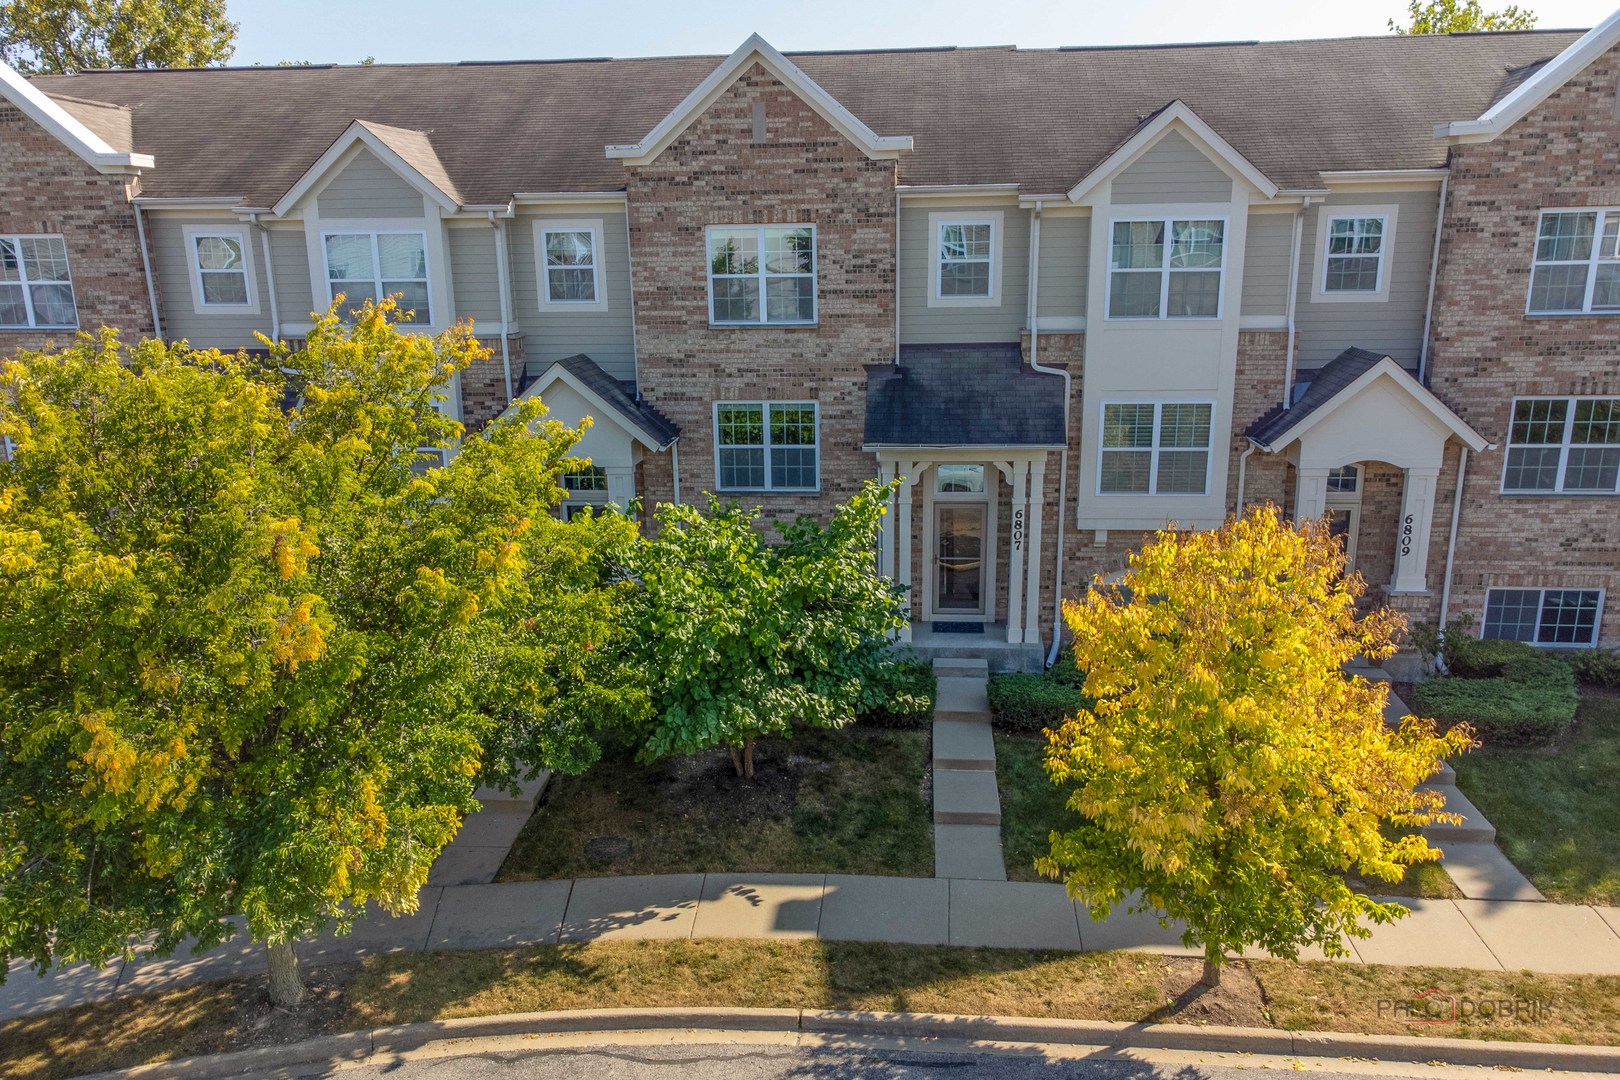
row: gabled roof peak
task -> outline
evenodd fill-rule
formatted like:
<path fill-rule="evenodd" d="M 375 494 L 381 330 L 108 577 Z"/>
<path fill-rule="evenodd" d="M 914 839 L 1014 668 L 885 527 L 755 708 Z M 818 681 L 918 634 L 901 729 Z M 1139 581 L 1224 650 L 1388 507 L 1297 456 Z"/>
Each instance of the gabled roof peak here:
<path fill-rule="evenodd" d="M 0 95 L 7 100 L 98 171 L 103 173 L 130 172 L 154 167 L 154 158 L 147 154 L 138 154 L 115 148 L 60 104 L 34 85 L 10 65 L 0 61 Z M 85 104 L 109 109 L 118 107 L 104 102 L 81 102 Z"/>
<path fill-rule="evenodd" d="M 348 127 L 275 203 L 271 213 L 285 217 L 355 145 L 363 145 L 409 183 L 435 202 L 447 213 L 454 213 L 463 203 L 461 193 L 440 160 L 426 132 L 356 118 Z"/>
<path fill-rule="evenodd" d="M 1192 135 L 1224 170 L 1240 178 L 1269 199 L 1277 194 L 1280 188 L 1179 98 L 1175 98 L 1140 119 L 1132 133 L 1068 191 L 1068 199 L 1077 203 L 1157 141 L 1173 127 L 1179 126 Z"/>

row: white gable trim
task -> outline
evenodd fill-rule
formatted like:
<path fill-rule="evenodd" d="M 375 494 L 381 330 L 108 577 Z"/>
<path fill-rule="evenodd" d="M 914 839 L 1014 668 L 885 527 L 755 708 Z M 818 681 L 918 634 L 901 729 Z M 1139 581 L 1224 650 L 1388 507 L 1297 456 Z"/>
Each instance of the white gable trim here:
<path fill-rule="evenodd" d="M 1616 11 L 1569 46 L 1475 120 L 1444 123 L 1434 126 L 1435 138 L 1466 142 L 1488 142 L 1498 137 L 1576 75 L 1620 41 L 1620 11 Z"/>
<path fill-rule="evenodd" d="M 1067 193 L 1069 201 L 1077 203 L 1147 150 L 1172 128 L 1178 126 L 1187 134 L 1229 174 L 1247 183 L 1269 200 L 1277 195 L 1279 188 L 1183 102 L 1177 98 L 1095 167 Z"/>
<path fill-rule="evenodd" d="M 0 94 L 98 171 L 104 173 L 132 172 L 155 167 L 153 157 L 147 154 L 125 153 L 117 151 L 8 64 L 0 60 Z"/>
<path fill-rule="evenodd" d="M 596 422 L 606 421 L 622 431 L 633 441 L 654 452 L 666 450 L 675 440 L 661 446 L 649 440 L 648 436 L 637 427 L 627 422 L 618 408 L 609 403 L 587 385 L 576 377 L 559 363 L 554 363 L 514 400 L 513 404 L 538 395 L 543 397 L 544 390 L 560 381 L 579 394 L 599 411 L 591 415 Z"/>
<path fill-rule="evenodd" d="M 357 145 L 364 146 L 419 192 L 439 206 L 446 215 L 456 213 L 460 208 L 455 200 L 399 155 L 359 120 L 355 120 L 271 208 L 271 214 L 283 218 L 327 178 L 327 174 L 340 165 L 348 163 L 351 148 Z"/>
<path fill-rule="evenodd" d="M 810 105 L 819 114 L 870 158 L 893 158 L 912 149 L 912 136 L 879 136 L 757 33 L 751 36 L 636 144 L 608 144 L 604 150 L 609 159 L 622 159 L 626 165 L 645 165 L 655 158 L 730 86 L 750 64 L 757 61 Z"/>
<path fill-rule="evenodd" d="M 1388 377 L 1413 400 L 1474 452 L 1483 451 L 1491 444 L 1471 427 L 1389 356 L 1386 356 L 1304 419 L 1284 433 L 1277 442 L 1265 447 L 1272 452 L 1280 452 L 1299 440 L 1316 425 L 1354 400 L 1368 387 L 1381 378 Z"/>

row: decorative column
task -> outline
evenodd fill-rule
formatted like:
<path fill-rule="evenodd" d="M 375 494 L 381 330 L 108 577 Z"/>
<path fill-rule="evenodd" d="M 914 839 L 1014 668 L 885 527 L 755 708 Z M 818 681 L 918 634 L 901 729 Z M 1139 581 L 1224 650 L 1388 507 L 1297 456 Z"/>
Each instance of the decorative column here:
<path fill-rule="evenodd" d="M 1300 522 L 1320 518 L 1326 511 L 1326 500 L 1328 476 L 1331 470 L 1327 468 L 1297 468 L 1296 475 L 1295 521 Z"/>
<path fill-rule="evenodd" d="M 1030 508 L 1027 544 L 1027 593 L 1024 615 L 1024 643 L 1040 644 L 1041 584 L 1041 566 L 1044 478 L 1045 461 L 1047 455 L 1043 453 L 1040 458 L 1030 462 L 1029 503 Z M 1062 552 L 1057 552 L 1057 558 L 1062 559 Z"/>
<path fill-rule="evenodd" d="M 1012 487 L 1008 581 L 1007 642 L 1017 644 L 1023 641 L 1024 550 L 1028 523 L 1028 462 L 1015 460 L 1010 462 L 998 462 L 997 467 L 1009 476 Z"/>
<path fill-rule="evenodd" d="M 1405 469 L 1402 503 L 1397 524 L 1395 572 L 1389 590 L 1395 593 L 1420 593 L 1426 591 L 1426 565 L 1434 508 L 1434 496 L 1439 468 Z"/>
<path fill-rule="evenodd" d="M 911 462 L 896 462 L 901 472 L 901 485 L 898 492 L 899 503 L 896 532 L 898 583 L 906 589 L 908 616 L 911 610 L 912 596 L 912 551 L 913 545 L 912 508 L 914 489 L 922 473 L 930 463 Z M 913 639 L 909 618 L 908 625 L 901 631 L 900 640 L 909 642 Z"/>
<path fill-rule="evenodd" d="M 894 580 L 896 567 L 895 560 L 898 505 L 905 488 L 898 489 L 881 520 L 880 529 L 879 574 Z M 899 474 L 899 467 L 897 462 L 883 461 L 879 465 L 879 482 L 885 484 L 892 482 Z"/>

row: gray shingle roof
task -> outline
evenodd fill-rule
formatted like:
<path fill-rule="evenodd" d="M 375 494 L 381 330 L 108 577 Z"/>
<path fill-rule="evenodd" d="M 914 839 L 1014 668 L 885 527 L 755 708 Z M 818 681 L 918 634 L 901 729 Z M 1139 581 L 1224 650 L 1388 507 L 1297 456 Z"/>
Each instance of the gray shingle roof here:
<path fill-rule="evenodd" d="M 651 445 L 660 449 L 667 446 L 679 436 L 679 428 L 651 405 L 634 397 L 631 389 L 611 376 L 584 353 L 558 360 L 555 364 L 532 361 L 526 362 L 518 388 L 520 393 L 529 387 L 554 366 L 560 366 L 599 396 L 620 415 L 623 420 L 643 434 Z"/>
<path fill-rule="evenodd" d="M 423 132 L 362 120 L 357 121 L 428 180 L 460 205 L 465 205 L 458 186 L 445 169 L 436 152 L 428 135 Z"/>
<path fill-rule="evenodd" d="M 1285 434 L 1311 414 L 1326 404 L 1358 378 L 1384 359 L 1383 354 L 1352 347 L 1316 371 L 1315 376 L 1290 410 L 1275 406 L 1255 422 L 1247 432 L 1248 438 L 1266 447 L 1274 447 Z"/>
<path fill-rule="evenodd" d="M 973 48 L 853 53 L 790 53 L 794 62 L 880 135 L 912 135 L 916 149 L 900 157 L 900 181 L 907 184 L 1018 183 L 1027 193 L 1066 191 L 1127 137 L 1144 117 L 1179 97 L 1265 174 L 1285 188 L 1319 188 L 1319 172 L 1442 166 L 1446 147 L 1431 134 L 1434 123 L 1478 117 L 1516 71 L 1558 53 L 1579 35 L 1575 30 L 1155 47 L 1040 50 Z M 240 197 L 250 205 L 271 206 L 356 118 L 426 133 L 443 167 L 470 203 L 499 202 L 518 192 L 619 190 L 624 184 L 624 167 L 603 155 L 604 144 L 636 142 L 721 62 L 719 56 L 619 60 L 96 72 L 36 79 L 44 91 L 130 107 L 137 151 L 155 154 L 158 168 L 143 179 L 144 194 L 155 197 Z"/>
<path fill-rule="evenodd" d="M 1059 376 L 1034 372 L 1022 363 L 1019 345 L 939 345 L 902 347 L 899 365 L 869 365 L 864 443 L 875 446 L 1060 446 L 1064 443 L 1063 382 Z"/>

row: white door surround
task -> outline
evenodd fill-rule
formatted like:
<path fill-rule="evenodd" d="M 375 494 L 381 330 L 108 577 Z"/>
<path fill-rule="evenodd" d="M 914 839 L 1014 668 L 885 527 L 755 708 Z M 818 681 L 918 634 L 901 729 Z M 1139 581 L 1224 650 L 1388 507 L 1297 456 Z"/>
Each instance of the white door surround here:
<path fill-rule="evenodd" d="M 952 492 L 939 490 L 941 473 L 937 466 L 931 470 L 929 481 L 923 485 L 924 493 L 922 558 L 924 562 L 923 620 L 995 621 L 997 574 L 996 546 L 999 538 L 997 469 L 988 462 L 964 463 L 982 466 L 984 473 L 983 490 L 978 492 Z M 942 539 L 939 528 L 940 510 L 954 507 L 977 508 L 983 511 L 979 603 L 976 610 L 942 604 L 939 586 L 939 563 Z"/>

